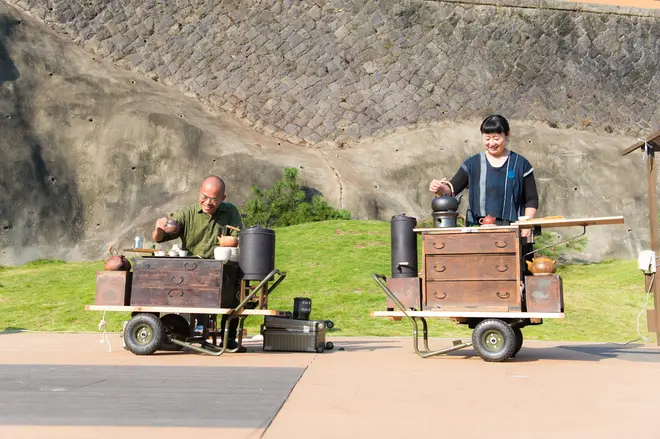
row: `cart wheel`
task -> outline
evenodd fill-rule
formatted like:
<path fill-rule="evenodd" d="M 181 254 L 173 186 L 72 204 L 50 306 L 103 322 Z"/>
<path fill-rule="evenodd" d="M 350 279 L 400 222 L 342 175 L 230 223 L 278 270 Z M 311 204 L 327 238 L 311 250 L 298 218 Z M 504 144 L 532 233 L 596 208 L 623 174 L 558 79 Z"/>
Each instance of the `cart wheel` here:
<path fill-rule="evenodd" d="M 190 328 L 188 323 L 184 317 L 174 314 L 167 314 L 161 317 L 161 321 L 166 331 L 166 336 L 164 337 L 161 349 L 167 351 L 179 351 L 184 347 L 171 342 L 169 338 L 175 338 L 180 340 L 184 340 L 190 335 Z"/>
<path fill-rule="evenodd" d="M 515 348 L 513 353 L 512 358 L 515 357 L 520 350 L 523 344 L 523 334 L 521 329 L 517 327 L 516 326 L 513 330 L 515 335 L 516 341 Z"/>
<path fill-rule="evenodd" d="M 320 345 L 316 348 L 316 352 L 319 353 L 323 353 L 325 351 L 325 347 L 324 345 Z"/>
<path fill-rule="evenodd" d="M 331 342 L 326 342 L 325 347 L 326 350 L 332 350 L 334 348 L 334 344 Z"/>
<path fill-rule="evenodd" d="M 326 322 L 326 326 L 328 329 L 332 329 L 334 327 L 334 323 L 332 321 L 328 320 Z"/>
<path fill-rule="evenodd" d="M 128 350 L 137 355 L 148 355 L 152 354 L 159 349 L 165 336 L 165 331 L 161 320 L 155 315 L 146 313 L 142 313 L 135 316 L 129 321 L 124 330 L 124 339 Z"/>
<path fill-rule="evenodd" d="M 486 319 L 477 324 L 473 332 L 472 337 L 473 346 L 478 355 L 485 361 L 490 362 L 500 362 L 509 359 L 513 354 L 516 347 L 516 337 L 513 329 L 509 324 L 497 319 Z"/>

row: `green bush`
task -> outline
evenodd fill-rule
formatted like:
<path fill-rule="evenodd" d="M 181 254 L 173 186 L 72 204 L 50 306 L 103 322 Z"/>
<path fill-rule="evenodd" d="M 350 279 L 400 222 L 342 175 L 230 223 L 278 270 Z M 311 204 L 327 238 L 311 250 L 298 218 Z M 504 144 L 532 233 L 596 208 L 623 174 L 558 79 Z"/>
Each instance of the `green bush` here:
<path fill-rule="evenodd" d="M 257 225 L 264 227 L 284 227 L 303 223 L 336 219 L 346 220 L 351 219 L 350 211 L 334 209 L 321 195 L 307 195 L 298 182 L 299 172 L 296 168 L 285 168 L 282 179 L 278 181 L 269 189 L 264 190 L 252 185 L 253 197 L 247 201 L 243 209 L 245 215 L 243 222 L 246 227 Z"/>

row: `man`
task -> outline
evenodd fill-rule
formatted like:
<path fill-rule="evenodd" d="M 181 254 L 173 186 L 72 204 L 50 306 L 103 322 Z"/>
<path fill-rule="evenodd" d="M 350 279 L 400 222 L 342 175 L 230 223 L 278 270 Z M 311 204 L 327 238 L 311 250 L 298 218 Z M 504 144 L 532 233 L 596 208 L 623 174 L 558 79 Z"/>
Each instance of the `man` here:
<path fill-rule="evenodd" d="M 214 258 L 214 249 L 218 244 L 218 237 L 228 231 L 225 226 L 229 225 L 238 228 L 243 228 L 242 220 L 238 208 L 231 203 L 224 201 L 226 197 L 226 186 L 224 181 L 219 177 L 212 175 L 205 178 L 200 188 L 199 199 L 199 204 L 192 204 L 171 215 L 175 223 L 170 222 L 164 217 L 157 220 L 152 236 L 153 240 L 158 243 L 180 238 L 182 242 L 182 248 L 189 251 L 191 256 L 198 256 L 202 258 Z M 229 323 L 228 349 L 236 349 L 235 341 L 238 324 L 238 319 L 234 319 Z M 204 315 L 191 315 L 192 319 L 201 322 L 205 322 Z M 233 297 L 229 306 L 238 306 L 237 298 Z M 228 317 L 223 315 L 222 324 L 224 325 Z"/>

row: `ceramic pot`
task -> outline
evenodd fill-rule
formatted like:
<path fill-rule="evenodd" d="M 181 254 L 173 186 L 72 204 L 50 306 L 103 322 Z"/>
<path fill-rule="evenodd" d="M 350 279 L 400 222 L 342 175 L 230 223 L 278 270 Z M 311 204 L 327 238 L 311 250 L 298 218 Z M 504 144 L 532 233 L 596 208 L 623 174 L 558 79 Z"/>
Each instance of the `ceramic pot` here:
<path fill-rule="evenodd" d="M 533 258 L 533 261 L 526 261 L 527 264 L 530 271 L 534 275 L 547 275 L 552 274 L 556 272 L 556 261 L 544 256 Z"/>
<path fill-rule="evenodd" d="M 494 225 L 496 221 L 496 218 L 492 216 L 488 215 L 487 216 L 479 219 L 479 224 L 484 225 Z"/>
<path fill-rule="evenodd" d="M 219 245 L 222 247 L 237 247 L 238 245 L 238 238 L 233 236 L 223 236 L 219 237 Z"/>
<path fill-rule="evenodd" d="M 106 261 L 103 268 L 107 271 L 130 271 L 131 265 L 127 258 L 126 259 L 123 255 L 119 256 L 112 256 L 108 259 Z"/>

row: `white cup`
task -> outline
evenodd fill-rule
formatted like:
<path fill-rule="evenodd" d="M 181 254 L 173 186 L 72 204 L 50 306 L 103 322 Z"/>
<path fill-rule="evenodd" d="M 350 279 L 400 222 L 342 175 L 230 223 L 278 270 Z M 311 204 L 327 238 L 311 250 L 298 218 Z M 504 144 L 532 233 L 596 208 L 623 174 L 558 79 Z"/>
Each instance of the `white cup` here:
<path fill-rule="evenodd" d="M 239 248 L 237 247 L 231 247 L 231 250 L 230 261 L 237 262 L 239 259 Z"/>
<path fill-rule="evenodd" d="M 171 257 L 178 257 L 178 251 L 174 250 L 170 250 L 168 254 Z"/>
<path fill-rule="evenodd" d="M 164 257 L 166 254 L 166 252 L 161 250 L 157 250 L 159 251 L 155 251 L 154 255 L 158 257 Z"/>
<path fill-rule="evenodd" d="M 518 220 L 521 221 L 526 221 L 530 219 L 529 216 L 519 216 Z"/>
<path fill-rule="evenodd" d="M 179 257 L 184 257 L 188 256 L 188 251 L 186 250 L 179 250 L 178 253 Z"/>
<path fill-rule="evenodd" d="M 231 255 L 231 248 L 229 247 L 215 247 L 214 252 L 214 258 L 221 261 L 226 262 L 230 259 Z"/>

